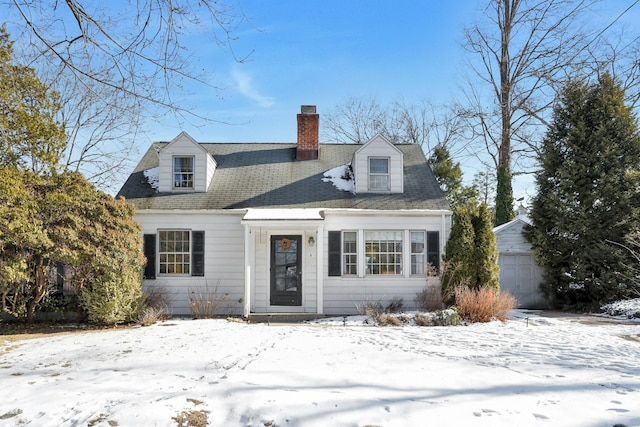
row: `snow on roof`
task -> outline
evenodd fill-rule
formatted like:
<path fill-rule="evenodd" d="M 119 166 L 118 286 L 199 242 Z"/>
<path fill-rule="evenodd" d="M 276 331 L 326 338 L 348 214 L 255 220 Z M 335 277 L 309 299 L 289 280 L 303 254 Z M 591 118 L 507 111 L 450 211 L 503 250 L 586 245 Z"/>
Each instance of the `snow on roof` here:
<path fill-rule="evenodd" d="M 150 185 L 154 190 L 158 190 L 159 186 L 159 176 L 160 168 L 158 167 L 153 167 L 155 168 L 148 169 L 143 171 L 143 173 Z"/>
<path fill-rule="evenodd" d="M 322 182 L 331 182 L 338 190 L 350 192 L 355 194 L 355 184 L 352 173 L 350 167 L 351 163 L 347 163 L 347 164 L 336 167 L 328 171 L 323 174 L 324 178 L 322 178 Z"/>

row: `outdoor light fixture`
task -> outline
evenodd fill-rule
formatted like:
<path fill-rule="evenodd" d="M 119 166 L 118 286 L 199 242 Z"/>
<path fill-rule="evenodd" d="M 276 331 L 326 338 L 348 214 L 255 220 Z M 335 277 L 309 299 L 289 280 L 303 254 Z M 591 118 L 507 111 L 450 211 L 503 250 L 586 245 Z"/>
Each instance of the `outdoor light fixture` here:
<path fill-rule="evenodd" d="M 310 247 L 313 247 L 315 244 L 315 240 L 313 236 L 310 236 L 308 239 L 308 243 Z"/>

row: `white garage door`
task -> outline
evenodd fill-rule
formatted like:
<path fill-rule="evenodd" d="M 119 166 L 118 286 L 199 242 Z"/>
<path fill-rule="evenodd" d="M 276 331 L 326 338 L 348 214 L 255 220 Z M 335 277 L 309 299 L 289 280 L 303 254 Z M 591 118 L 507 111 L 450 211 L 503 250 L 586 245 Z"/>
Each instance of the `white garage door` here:
<path fill-rule="evenodd" d="M 507 291 L 516 297 L 520 307 L 527 308 L 539 308 L 545 306 L 545 302 L 542 294 L 539 290 L 539 286 L 542 276 L 542 269 L 535 264 L 534 258 L 533 254 L 500 254 L 499 260 L 500 270 L 500 283 L 502 291 Z"/>

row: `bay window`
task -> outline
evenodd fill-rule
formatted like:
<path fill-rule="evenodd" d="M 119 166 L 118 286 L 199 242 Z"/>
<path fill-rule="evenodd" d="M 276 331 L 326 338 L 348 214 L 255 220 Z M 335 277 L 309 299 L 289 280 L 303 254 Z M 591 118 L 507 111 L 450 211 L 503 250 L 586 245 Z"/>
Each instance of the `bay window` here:
<path fill-rule="evenodd" d="M 432 274 L 439 275 L 440 259 L 440 244 L 438 231 L 415 230 L 379 230 L 371 231 L 367 230 L 355 231 L 350 230 L 340 231 L 328 231 L 328 276 L 359 277 L 385 275 L 391 275 L 408 277 L 415 276 L 422 277 Z"/>
<path fill-rule="evenodd" d="M 403 231 L 365 231 L 365 244 L 366 274 L 371 275 L 389 274 L 398 275 L 402 274 L 403 242 Z"/>

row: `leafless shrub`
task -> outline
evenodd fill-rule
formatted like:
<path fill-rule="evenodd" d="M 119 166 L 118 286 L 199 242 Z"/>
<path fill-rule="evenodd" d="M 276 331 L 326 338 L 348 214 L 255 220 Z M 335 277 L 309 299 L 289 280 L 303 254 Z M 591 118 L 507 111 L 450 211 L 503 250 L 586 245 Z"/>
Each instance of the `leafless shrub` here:
<path fill-rule="evenodd" d="M 402 321 L 392 313 L 382 313 L 377 316 L 377 318 L 374 318 L 379 326 L 400 326 L 402 325 Z"/>
<path fill-rule="evenodd" d="M 416 303 L 419 310 L 424 311 L 432 311 L 437 310 L 442 308 L 443 301 L 442 300 L 440 289 L 438 286 L 428 286 L 422 290 L 416 293 L 414 300 Z"/>
<path fill-rule="evenodd" d="M 171 417 L 176 422 L 178 427 L 208 427 L 208 415 L 209 411 L 203 410 L 184 410 L 179 414 L 175 417 Z"/>
<path fill-rule="evenodd" d="M 458 286 L 455 291 L 455 300 L 461 316 L 473 323 L 478 322 L 488 322 L 495 319 L 504 321 L 508 312 L 517 306 L 517 299 L 507 292 L 498 294 L 492 289 L 485 287 L 476 290 L 463 286 Z"/>
<path fill-rule="evenodd" d="M 219 292 L 220 278 L 214 287 L 211 287 L 207 284 L 203 287 L 196 290 L 190 290 L 189 297 L 190 311 L 194 319 L 205 319 L 214 318 L 222 314 L 229 310 L 231 303 L 231 301 L 228 293 L 223 293 Z"/>
<path fill-rule="evenodd" d="M 440 295 L 445 305 L 450 306 L 455 303 L 455 293 L 457 288 L 470 288 L 471 280 L 462 263 L 458 262 L 444 262 L 442 266 L 441 285 Z"/>
<path fill-rule="evenodd" d="M 374 319 L 384 312 L 384 307 L 380 301 L 367 300 L 360 304 L 356 304 L 356 308 L 357 312 L 361 315 L 370 317 Z"/>
<path fill-rule="evenodd" d="M 140 325 L 145 326 L 149 326 L 154 324 L 161 320 L 166 319 L 165 311 L 151 307 L 146 307 L 139 316 L 137 321 Z"/>
<path fill-rule="evenodd" d="M 155 323 L 160 320 L 165 320 L 171 317 L 170 308 L 170 300 L 169 295 L 165 287 L 160 285 L 155 285 L 145 290 L 145 308 L 139 317 L 138 322 L 144 326 L 148 326 Z"/>
<path fill-rule="evenodd" d="M 390 302 L 385 309 L 386 314 L 387 313 L 397 313 L 402 311 L 403 305 L 403 298 L 399 297 L 394 297 Z"/>

